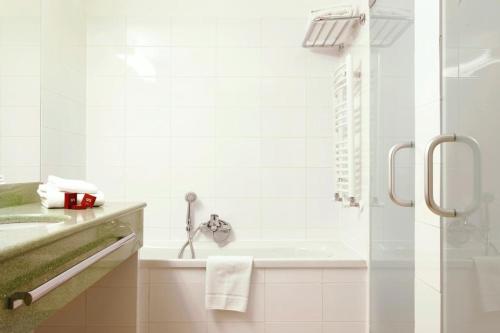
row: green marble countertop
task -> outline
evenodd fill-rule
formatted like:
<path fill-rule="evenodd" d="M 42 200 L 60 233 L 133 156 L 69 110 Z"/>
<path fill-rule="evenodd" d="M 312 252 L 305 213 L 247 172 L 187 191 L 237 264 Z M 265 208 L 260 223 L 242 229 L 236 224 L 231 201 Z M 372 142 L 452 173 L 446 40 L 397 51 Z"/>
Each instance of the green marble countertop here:
<path fill-rule="evenodd" d="M 38 203 L 31 203 L 10 207 L 0 208 L 0 262 L 34 249 L 83 230 L 94 227 L 105 221 L 110 220 L 137 210 L 143 209 L 146 205 L 145 203 L 107 203 L 103 206 L 84 210 L 46 209 Z M 18 223 L 10 223 L 14 221 Z"/>

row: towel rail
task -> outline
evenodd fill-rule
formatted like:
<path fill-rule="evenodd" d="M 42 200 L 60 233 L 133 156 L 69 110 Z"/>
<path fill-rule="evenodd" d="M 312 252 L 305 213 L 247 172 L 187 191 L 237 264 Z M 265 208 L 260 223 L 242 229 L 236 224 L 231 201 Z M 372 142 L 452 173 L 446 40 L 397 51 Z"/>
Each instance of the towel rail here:
<path fill-rule="evenodd" d="M 132 233 L 120 239 L 114 243 L 86 259 L 60 274 L 38 287 L 28 292 L 14 292 L 8 299 L 8 309 L 14 310 L 24 305 L 29 306 L 42 298 L 46 295 L 74 277 L 95 263 L 119 249 L 130 242 L 136 239 L 136 234 Z"/>

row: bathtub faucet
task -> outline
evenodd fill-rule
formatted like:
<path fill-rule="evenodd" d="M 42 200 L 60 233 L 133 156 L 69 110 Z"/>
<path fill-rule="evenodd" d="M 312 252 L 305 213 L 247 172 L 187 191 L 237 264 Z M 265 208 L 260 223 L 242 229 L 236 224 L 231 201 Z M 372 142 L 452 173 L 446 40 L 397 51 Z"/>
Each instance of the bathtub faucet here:
<path fill-rule="evenodd" d="M 199 231 L 211 234 L 215 242 L 222 246 L 226 244 L 232 229 L 231 224 L 225 221 L 221 220 L 217 214 L 211 214 L 210 220 L 204 223 L 200 224 L 197 228 L 193 230 L 193 225 L 191 215 L 191 205 L 197 198 L 196 193 L 190 192 L 186 194 L 185 198 L 188 203 L 186 222 L 186 226 L 187 240 L 181 248 L 178 254 L 178 259 L 182 259 L 185 249 L 189 246 L 191 254 L 191 259 L 196 259 L 193 243 L 193 239 Z"/>
<path fill-rule="evenodd" d="M 215 214 L 211 214 L 210 220 L 206 223 L 202 223 L 200 227 L 203 231 L 207 232 L 211 232 L 213 238 L 217 243 L 221 243 L 227 240 L 229 236 L 232 229 L 231 224 L 218 218 L 220 217 Z"/>

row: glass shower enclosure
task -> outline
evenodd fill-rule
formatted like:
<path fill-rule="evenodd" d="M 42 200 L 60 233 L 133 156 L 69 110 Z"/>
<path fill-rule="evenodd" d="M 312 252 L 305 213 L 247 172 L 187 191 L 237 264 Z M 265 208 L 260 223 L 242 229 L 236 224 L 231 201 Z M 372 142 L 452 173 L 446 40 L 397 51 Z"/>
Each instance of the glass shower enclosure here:
<path fill-rule="evenodd" d="M 414 210 L 413 206 L 414 188 L 413 146 L 414 136 L 414 70 L 413 66 L 414 48 L 414 0 L 393 1 L 389 0 L 377 0 L 370 9 L 370 54 L 371 58 L 370 105 L 371 171 L 370 263 L 370 333 L 412 333 L 414 325 Z"/>
<path fill-rule="evenodd" d="M 443 41 L 442 46 L 442 131 L 441 150 L 442 165 L 441 202 L 436 213 L 441 216 L 441 235 L 442 333 L 487 333 L 500 332 L 500 130 L 500 22 L 498 18 L 500 11 L 500 1 L 494 0 L 477 1 L 469 0 L 443 0 L 441 11 Z"/>

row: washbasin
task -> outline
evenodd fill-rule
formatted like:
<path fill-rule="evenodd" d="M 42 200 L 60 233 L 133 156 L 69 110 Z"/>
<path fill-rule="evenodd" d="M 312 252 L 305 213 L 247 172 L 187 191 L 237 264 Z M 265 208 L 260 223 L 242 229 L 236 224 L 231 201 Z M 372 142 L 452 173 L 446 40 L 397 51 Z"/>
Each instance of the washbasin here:
<path fill-rule="evenodd" d="M 38 228 L 57 223 L 62 223 L 71 219 L 66 215 L 37 214 L 8 214 L 6 215 L 0 215 L 0 231 L 31 228 Z"/>

